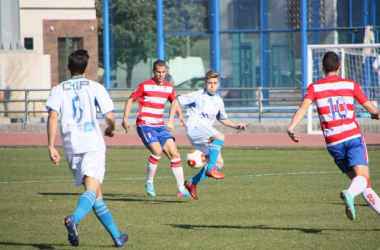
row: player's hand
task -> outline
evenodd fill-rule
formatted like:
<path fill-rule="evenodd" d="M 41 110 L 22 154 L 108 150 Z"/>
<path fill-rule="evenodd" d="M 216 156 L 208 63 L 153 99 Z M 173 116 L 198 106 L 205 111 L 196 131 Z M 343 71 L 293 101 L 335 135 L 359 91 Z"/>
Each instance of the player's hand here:
<path fill-rule="evenodd" d="M 241 130 L 245 131 L 246 129 L 246 125 L 245 125 L 241 123 L 237 123 L 235 127 L 237 130 Z"/>
<path fill-rule="evenodd" d="M 52 147 L 50 148 L 49 149 L 49 154 L 50 158 L 53 163 L 53 164 L 58 165 L 59 165 L 59 162 L 61 158 L 59 154 L 55 148 L 56 147 Z"/>
<path fill-rule="evenodd" d="M 297 143 L 300 142 L 300 138 L 299 134 L 293 131 L 294 130 L 289 130 L 289 128 L 287 132 L 288 134 L 288 135 L 293 141 Z"/>
<path fill-rule="evenodd" d="M 174 122 L 169 120 L 167 123 L 166 129 L 170 132 L 173 132 L 174 130 Z"/>
<path fill-rule="evenodd" d="M 178 118 L 179 122 L 181 122 L 183 125 L 183 127 L 186 127 L 186 119 L 182 116 Z"/>
<path fill-rule="evenodd" d="M 124 119 L 122 123 L 122 126 L 125 130 L 127 134 L 129 129 L 130 131 L 131 129 L 131 127 L 129 121 L 126 119 Z"/>
<path fill-rule="evenodd" d="M 113 137 L 115 134 L 115 129 L 111 129 L 110 127 L 107 127 L 104 132 L 105 137 L 106 136 Z"/>

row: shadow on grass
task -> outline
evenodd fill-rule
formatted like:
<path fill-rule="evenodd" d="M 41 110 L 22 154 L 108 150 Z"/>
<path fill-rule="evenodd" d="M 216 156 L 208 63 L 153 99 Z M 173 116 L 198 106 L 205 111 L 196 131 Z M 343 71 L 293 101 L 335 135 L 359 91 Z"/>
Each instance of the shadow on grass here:
<path fill-rule="evenodd" d="M 367 204 L 355 204 L 355 207 L 369 207 L 369 205 Z M 330 203 L 328 204 L 340 206 L 344 207 L 344 203 L 340 202 L 342 203 Z"/>
<path fill-rule="evenodd" d="M 103 194 L 104 198 L 105 201 L 109 201 L 110 202 L 114 201 L 131 202 L 141 202 L 149 204 L 153 204 L 176 203 L 185 203 L 189 201 L 189 199 L 185 200 L 164 200 L 160 198 L 163 198 L 167 197 L 170 198 L 174 197 L 172 196 L 165 196 L 149 197 L 146 195 L 121 194 Z M 39 195 L 48 196 L 78 196 L 78 197 L 83 194 L 80 193 L 39 193 Z M 128 198 L 105 198 L 108 197 L 119 197 L 121 196 L 128 196 Z"/>
<path fill-rule="evenodd" d="M 259 230 L 269 230 L 290 231 L 300 231 L 304 233 L 316 234 L 321 233 L 325 230 L 326 231 L 359 231 L 363 232 L 376 231 L 380 231 L 380 229 L 370 230 L 345 229 L 324 229 L 302 228 L 294 228 L 288 227 L 290 228 L 278 227 L 273 227 L 262 225 L 243 226 L 225 225 L 200 225 L 180 224 L 167 224 L 170 226 L 183 229 L 190 230 L 199 228 L 210 229 L 241 229 L 248 230 L 246 229 Z"/>
<path fill-rule="evenodd" d="M 24 243 L 6 242 L 0 242 L 0 249 L 1 247 L 1 246 L 5 246 L 22 247 L 33 247 L 39 249 L 57 249 L 53 246 L 68 247 L 72 248 L 71 247 L 71 246 L 67 244 L 64 245 L 60 244 L 53 244 L 55 245 L 47 244 L 35 244 L 29 243 L 31 244 Z M 101 246 L 97 245 L 99 246 L 93 246 L 91 247 L 102 248 L 109 248 L 109 246 Z"/>

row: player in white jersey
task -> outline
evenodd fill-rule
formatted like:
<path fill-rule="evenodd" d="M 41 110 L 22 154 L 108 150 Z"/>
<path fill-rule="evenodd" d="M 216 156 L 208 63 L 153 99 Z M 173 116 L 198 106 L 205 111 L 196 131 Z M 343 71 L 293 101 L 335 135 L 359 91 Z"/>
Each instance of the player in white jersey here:
<path fill-rule="evenodd" d="M 60 128 L 62 141 L 69 168 L 73 176 L 75 185 L 84 185 L 85 190 L 79 199 L 76 209 L 72 215 L 67 216 L 64 220 L 64 224 L 68 231 L 68 239 L 73 246 L 79 246 L 79 238 L 77 230 L 78 224 L 92 209 L 98 218 L 111 235 L 116 247 L 123 247 L 128 239 L 128 235 L 120 233 L 117 228 L 112 216 L 103 200 L 102 187 L 105 171 L 105 153 L 106 149 L 102 131 L 97 120 L 96 114 L 98 106 L 108 126 L 104 132 L 105 136 L 113 137 L 115 132 L 114 105 L 109 95 L 104 87 L 98 83 L 85 78 L 85 73 L 88 69 L 88 62 L 89 56 L 86 50 L 81 49 L 70 54 L 68 68 L 71 72 L 72 78 L 58 85 L 51 90 L 46 106 L 49 113 L 48 122 L 48 143 L 50 158 L 55 165 L 58 165 L 61 158 L 54 145 L 59 116 L 61 117 Z"/>
<path fill-rule="evenodd" d="M 221 179 L 225 178 L 225 175 L 219 172 L 224 163 L 220 152 L 225 139 L 225 135 L 217 130 L 213 126 L 215 120 L 217 120 L 226 126 L 239 130 L 245 130 L 246 128 L 244 124 L 240 123 L 235 123 L 228 119 L 227 115 L 224 108 L 224 103 L 221 97 L 217 94 L 220 76 L 218 72 L 214 71 L 210 71 L 206 73 L 205 88 L 201 90 L 178 96 L 177 99 L 180 106 L 186 106 L 187 110 L 188 120 L 186 126 L 186 130 L 187 136 L 193 147 L 203 152 L 208 160 L 208 164 L 196 175 L 184 183 L 187 189 L 188 189 L 192 197 L 197 200 L 198 198 L 196 191 L 197 184 L 208 177 L 212 177 L 216 179 Z M 174 115 L 171 114 L 169 119 L 168 126 L 172 124 Z"/>

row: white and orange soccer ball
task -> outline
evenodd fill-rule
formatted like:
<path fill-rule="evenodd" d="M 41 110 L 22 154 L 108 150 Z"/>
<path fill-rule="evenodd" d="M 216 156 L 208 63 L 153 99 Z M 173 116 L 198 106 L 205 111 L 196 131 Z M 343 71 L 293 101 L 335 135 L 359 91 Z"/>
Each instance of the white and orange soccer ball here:
<path fill-rule="evenodd" d="M 206 163 L 205 156 L 200 150 L 192 149 L 194 150 L 190 150 L 187 155 L 187 161 L 188 165 L 192 168 L 200 168 L 204 167 Z"/>

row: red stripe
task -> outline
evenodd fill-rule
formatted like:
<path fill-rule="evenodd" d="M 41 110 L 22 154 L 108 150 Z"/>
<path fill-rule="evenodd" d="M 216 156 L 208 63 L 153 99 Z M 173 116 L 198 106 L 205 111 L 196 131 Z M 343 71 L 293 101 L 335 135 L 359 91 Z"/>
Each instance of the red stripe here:
<path fill-rule="evenodd" d="M 159 160 L 160 159 L 153 158 L 155 157 L 150 156 L 149 161 L 149 162 L 153 164 L 157 164 Z"/>
<path fill-rule="evenodd" d="M 171 162 L 171 167 L 173 168 L 177 167 L 181 167 L 181 162 L 179 161 L 175 161 L 177 162 Z"/>

